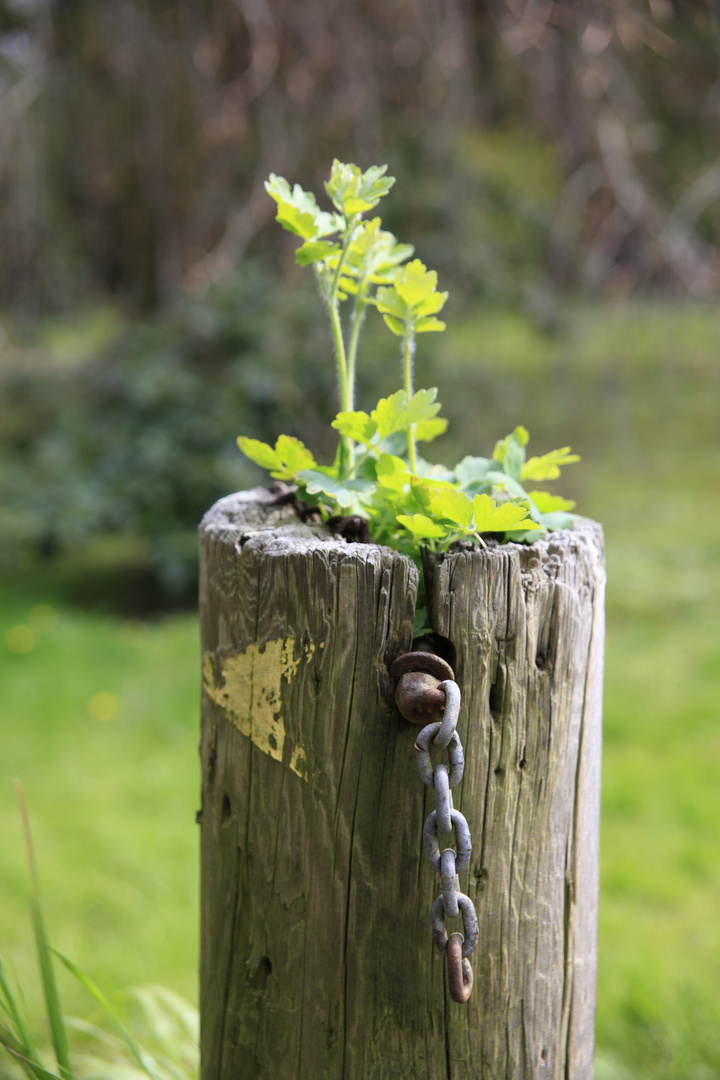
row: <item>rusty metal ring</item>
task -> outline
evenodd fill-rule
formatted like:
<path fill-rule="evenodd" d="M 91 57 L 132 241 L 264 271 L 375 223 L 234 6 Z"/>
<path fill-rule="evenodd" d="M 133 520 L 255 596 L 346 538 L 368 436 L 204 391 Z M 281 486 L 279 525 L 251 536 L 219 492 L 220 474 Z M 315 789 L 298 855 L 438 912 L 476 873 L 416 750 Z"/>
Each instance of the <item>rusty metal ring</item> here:
<path fill-rule="evenodd" d="M 464 1003 L 468 1000 L 472 991 L 474 978 L 472 968 L 468 959 L 462 957 L 463 937 L 459 932 L 455 932 L 449 938 L 447 950 L 448 979 L 450 995 L 455 1002 Z"/>
<path fill-rule="evenodd" d="M 454 680 L 454 672 L 450 665 L 440 657 L 435 654 L 419 651 L 406 653 L 397 657 L 390 667 L 389 671 L 392 678 L 397 679 L 409 672 L 423 672 L 431 675 L 440 680 Z"/>

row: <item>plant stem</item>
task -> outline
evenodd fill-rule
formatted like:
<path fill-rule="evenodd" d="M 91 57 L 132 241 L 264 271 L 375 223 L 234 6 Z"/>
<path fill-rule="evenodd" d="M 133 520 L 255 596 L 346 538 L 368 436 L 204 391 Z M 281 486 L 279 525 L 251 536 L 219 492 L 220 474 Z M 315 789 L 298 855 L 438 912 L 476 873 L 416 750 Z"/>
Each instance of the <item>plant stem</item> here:
<path fill-rule="evenodd" d="M 336 299 L 329 299 L 327 305 L 331 323 L 336 360 L 340 411 L 347 411 L 352 409 L 352 401 L 348 383 L 348 373 L 342 328 Z"/>
<path fill-rule="evenodd" d="M 329 316 L 335 353 L 340 411 L 351 411 L 353 407 L 353 385 L 348 376 L 348 367 L 339 309 L 338 294 L 342 271 L 349 249 L 354 229 L 354 220 L 349 223 L 342 248 L 329 290 L 320 281 L 321 291 Z M 347 437 L 343 436 L 340 440 L 339 453 L 339 478 L 344 478 L 352 468 L 354 455 L 354 443 Z"/>
<path fill-rule="evenodd" d="M 359 338 L 366 309 L 364 297 L 365 293 L 365 282 L 361 280 L 358 284 L 358 290 L 355 299 L 352 321 L 352 329 L 347 360 L 347 375 L 351 405 L 351 410 L 354 406 L 355 368 Z"/>
<path fill-rule="evenodd" d="M 403 340 L 403 353 L 404 387 L 409 401 L 413 394 L 412 371 L 412 364 L 415 348 L 414 330 L 411 322 L 406 319 Z M 410 425 L 407 436 L 409 465 L 413 475 L 417 475 L 417 465 L 415 431 L 415 425 Z"/>

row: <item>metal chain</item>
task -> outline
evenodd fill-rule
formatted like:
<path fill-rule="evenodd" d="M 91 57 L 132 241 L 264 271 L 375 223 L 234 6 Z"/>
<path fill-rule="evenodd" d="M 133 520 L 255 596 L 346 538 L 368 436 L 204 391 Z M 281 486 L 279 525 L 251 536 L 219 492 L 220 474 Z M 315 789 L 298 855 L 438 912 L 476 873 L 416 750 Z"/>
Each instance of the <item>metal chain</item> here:
<path fill-rule="evenodd" d="M 472 990 L 473 974 L 468 958 L 478 944 L 478 923 L 474 904 L 470 898 L 459 891 L 458 873 L 469 865 L 472 849 L 470 831 L 465 817 L 453 806 L 452 789 L 461 782 L 464 770 L 463 748 L 456 729 L 461 701 L 460 688 L 453 680 L 444 680 L 435 688 L 445 693 L 445 708 L 442 722 L 430 723 L 422 729 L 416 741 L 417 763 L 421 780 L 435 791 L 435 809 L 426 820 L 423 830 L 424 852 L 434 869 L 440 874 L 442 891 L 432 906 L 433 937 L 437 946 L 447 957 L 450 995 L 456 1002 L 466 1002 Z M 430 759 L 430 746 L 447 749 L 449 765 L 438 764 L 433 770 Z M 464 935 L 454 932 L 449 939 L 445 927 L 445 919 L 456 918 L 462 913 Z M 441 853 L 438 832 L 450 833 L 455 830 L 456 848 L 447 847 Z"/>

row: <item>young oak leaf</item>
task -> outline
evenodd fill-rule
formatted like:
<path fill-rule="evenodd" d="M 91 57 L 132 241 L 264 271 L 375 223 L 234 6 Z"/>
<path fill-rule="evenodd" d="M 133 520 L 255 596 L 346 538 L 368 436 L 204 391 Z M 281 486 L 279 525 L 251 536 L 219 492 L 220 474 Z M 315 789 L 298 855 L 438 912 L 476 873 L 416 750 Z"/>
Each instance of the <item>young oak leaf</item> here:
<path fill-rule="evenodd" d="M 446 530 L 443 526 L 439 525 L 423 514 L 415 514 L 411 516 L 407 515 L 397 515 L 397 521 L 414 535 L 424 539 L 437 539 L 444 538 L 446 534 Z"/>
<path fill-rule="evenodd" d="M 528 518 L 528 511 L 526 507 L 511 503 L 496 504 L 492 498 L 486 494 L 474 495 L 473 503 L 475 531 L 481 534 L 485 532 L 503 532 L 520 528 L 527 531 L 538 530 L 542 527 Z"/>
<path fill-rule="evenodd" d="M 520 479 L 525 480 L 543 481 L 557 479 L 560 475 L 560 467 L 580 460 L 579 455 L 571 454 L 569 446 L 549 452 L 539 457 L 530 458 L 522 467 Z"/>
<path fill-rule="evenodd" d="M 447 519 L 465 531 L 471 531 L 474 509 L 473 501 L 463 492 L 450 487 L 442 489 L 431 497 L 431 508 L 436 517 Z"/>

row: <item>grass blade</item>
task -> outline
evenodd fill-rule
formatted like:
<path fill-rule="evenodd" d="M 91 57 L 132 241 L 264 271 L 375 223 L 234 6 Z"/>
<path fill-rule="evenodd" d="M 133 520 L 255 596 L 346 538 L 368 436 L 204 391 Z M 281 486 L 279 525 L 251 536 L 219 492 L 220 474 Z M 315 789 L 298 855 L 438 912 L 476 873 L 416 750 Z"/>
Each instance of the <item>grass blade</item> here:
<path fill-rule="evenodd" d="M 57 1074 L 47 1069 L 36 1060 L 27 1057 L 21 1044 L 9 1030 L 0 1024 L 0 1043 L 7 1052 L 9 1056 L 21 1066 L 30 1080 L 63 1080 Z"/>
<path fill-rule="evenodd" d="M 27 1058 L 33 1061 L 37 1060 L 37 1055 L 21 1010 L 17 1002 L 5 975 L 2 962 L 0 959 L 0 990 L 4 999 L 3 1004 L 8 1015 L 15 1025 L 18 1044 Z"/>
<path fill-rule="evenodd" d="M 44 997 L 55 1055 L 60 1074 L 68 1080 L 72 1080 L 66 1034 L 48 939 L 40 905 L 39 886 L 28 813 L 22 785 L 16 780 L 16 790 L 22 818 L 31 882 L 31 912 Z"/>
<path fill-rule="evenodd" d="M 91 979 L 71 961 L 55 950 L 57 956 L 67 968 L 81 983 L 116 1023 L 131 1052 L 139 1067 L 153 1080 L 163 1080 L 152 1066 L 147 1055 L 125 1024 L 118 1010 Z"/>

